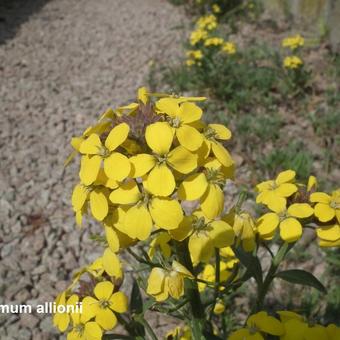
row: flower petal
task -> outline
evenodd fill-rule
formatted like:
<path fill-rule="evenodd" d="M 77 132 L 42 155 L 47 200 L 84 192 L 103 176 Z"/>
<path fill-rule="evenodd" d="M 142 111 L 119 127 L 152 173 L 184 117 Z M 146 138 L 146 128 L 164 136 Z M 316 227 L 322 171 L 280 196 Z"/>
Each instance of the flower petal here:
<path fill-rule="evenodd" d="M 209 184 L 208 188 L 203 195 L 200 200 L 201 206 L 202 212 L 203 210 L 204 215 L 210 219 L 214 219 L 222 213 L 224 206 L 224 195 L 222 190 L 218 185 L 214 184 Z"/>
<path fill-rule="evenodd" d="M 168 230 L 174 229 L 178 228 L 179 225 L 183 219 L 183 212 L 180 203 L 176 200 L 171 199 L 167 198 L 162 198 L 154 198 L 149 205 L 149 210 L 153 220 L 158 227 Z"/>
<path fill-rule="evenodd" d="M 93 155 L 98 154 L 101 148 L 102 148 L 102 144 L 100 140 L 100 137 L 96 134 L 91 134 L 88 138 L 81 143 L 79 148 L 79 152 L 83 154 Z"/>
<path fill-rule="evenodd" d="M 147 126 L 145 133 L 145 138 L 148 145 L 154 152 L 160 155 L 164 155 L 168 153 L 172 144 L 173 138 L 173 130 L 167 122 L 157 122 Z"/>
<path fill-rule="evenodd" d="M 84 330 L 84 334 L 86 338 L 86 340 L 89 339 L 94 340 L 98 340 L 102 339 L 102 330 L 99 325 L 95 322 L 87 322 L 85 325 Z M 82 339 L 84 338 L 79 338 Z"/>
<path fill-rule="evenodd" d="M 154 156 L 153 155 L 145 154 L 141 154 L 134 156 L 129 159 L 131 163 L 132 167 L 132 170 L 131 177 L 136 178 L 136 177 L 140 177 L 144 175 L 150 171 L 155 165 L 156 164 L 156 160 Z"/>
<path fill-rule="evenodd" d="M 173 174 L 169 168 L 164 164 L 159 164 L 154 167 L 149 174 L 147 178 L 147 187 L 150 192 L 154 195 L 159 196 L 168 196 L 172 194 L 176 186 L 175 179 Z"/>
<path fill-rule="evenodd" d="M 189 216 L 184 216 L 183 220 L 182 221 L 179 225 L 178 228 L 171 230 L 169 230 L 169 235 L 170 233 L 171 237 L 178 241 L 182 241 L 190 235 L 193 229 L 192 222 L 192 218 Z"/>
<path fill-rule="evenodd" d="M 212 228 L 212 229 L 209 233 L 210 236 L 213 241 L 214 246 L 218 248 L 222 248 L 227 246 L 231 246 L 233 244 L 235 235 L 233 228 L 227 223 L 221 220 L 217 221 L 214 221 L 209 224 Z"/>
<path fill-rule="evenodd" d="M 167 160 L 169 165 L 180 173 L 187 174 L 194 170 L 197 166 L 197 155 L 194 154 L 185 149 L 183 146 L 178 146 L 169 153 Z"/>
<path fill-rule="evenodd" d="M 234 164 L 234 163 L 229 153 L 223 146 L 223 145 L 217 142 L 211 142 L 212 150 L 214 154 L 221 164 L 225 166 L 226 167 L 228 167 Z"/>
<path fill-rule="evenodd" d="M 232 135 L 230 130 L 228 128 L 221 124 L 209 124 L 208 126 L 216 132 L 216 138 L 219 139 L 224 140 L 228 140 L 230 139 Z"/>
<path fill-rule="evenodd" d="M 327 204 L 321 203 L 317 203 L 314 208 L 314 212 L 315 214 L 321 222 L 327 222 L 333 219 L 335 215 L 335 209 L 333 209 Z"/>
<path fill-rule="evenodd" d="M 250 325 L 255 325 L 258 329 L 266 333 L 279 336 L 284 334 L 284 328 L 281 322 L 275 318 L 271 316 L 270 316 L 265 312 L 259 312 L 249 317 L 247 321 L 248 328 L 252 326 Z"/>
<path fill-rule="evenodd" d="M 313 208 L 308 204 L 306 203 L 295 203 L 288 207 L 288 214 L 291 216 L 301 218 L 306 218 L 312 216 L 314 212 Z"/>
<path fill-rule="evenodd" d="M 108 245 L 112 252 L 116 253 L 119 249 L 120 244 L 119 241 L 117 234 L 113 228 L 109 227 L 105 227 L 105 234 Z"/>
<path fill-rule="evenodd" d="M 117 323 L 117 319 L 113 312 L 108 308 L 104 308 L 106 309 L 100 309 L 100 310 L 96 315 L 95 322 L 99 325 L 105 330 L 110 330 L 115 327 L 116 323 Z"/>
<path fill-rule="evenodd" d="M 273 213 L 267 213 L 259 218 L 257 227 L 260 235 L 265 237 L 273 233 L 279 224 L 279 217 L 277 214 Z"/>
<path fill-rule="evenodd" d="M 194 174 L 187 177 L 180 185 L 178 191 L 178 195 L 179 199 L 184 200 L 188 200 L 190 201 L 199 199 L 205 192 L 207 190 L 208 184 L 206 177 L 204 173 L 197 173 L 199 174 Z"/>
<path fill-rule="evenodd" d="M 107 216 L 108 212 L 108 202 L 106 197 L 104 193 L 98 189 L 94 189 L 90 194 L 90 206 L 93 217 L 99 221 L 101 221 Z"/>
<path fill-rule="evenodd" d="M 156 103 L 156 110 L 161 113 L 165 113 L 169 116 L 173 118 L 177 116 L 179 111 L 179 107 L 178 100 L 174 98 L 160 98 Z"/>
<path fill-rule="evenodd" d="M 128 236 L 132 238 L 136 238 L 140 240 L 146 240 L 150 236 L 153 224 L 150 214 L 147 208 L 143 205 L 135 205 L 128 210 L 125 216 L 124 223 L 126 231 Z"/>
<path fill-rule="evenodd" d="M 294 179 L 296 174 L 295 171 L 291 170 L 287 170 L 278 174 L 278 175 L 275 180 L 275 181 L 277 185 L 281 185 L 281 184 L 290 182 Z"/>
<path fill-rule="evenodd" d="M 331 198 L 328 194 L 321 192 L 315 192 L 310 195 L 310 201 L 314 203 L 314 202 L 318 202 L 328 204 L 330 202 Z"/>
<path fill-rule="evenodd" d="M 125 123 L 121 123 L 113 128 L 106 139 L 105 144 L 106 148 L 110 151 L 114 150 L 124 142 L 127 138 L 130 130 L 129 126 Z"/>
<path fill-rule="evenodd" d="M 120 153 L 114 152 L 108 157 L 104 159 L 104 169 L 106 176 L 115 180 L 120 181 L 124 180 L 129 174 L 131 169 L 131 165 L 128 158 L 124 155 Z"/>
<path fill-rule="evenodd" d="M 118 188 L 118 189 L 112 191 L 109 197 L 110 201 L 115 204 L 132 204 L 138 202 L 141 196 L 141 194 L 138 188 L 138 186 L 134 180 L 129 180 L 122 184 Z"/>
<path fill-rule="evenodd" d="M 300 222 L 297 219 L 293 218 L 287 218 L 281 222 L 279 226 L 280 226 L 280 235 L 283 240 L 289 243 L 294 242 L 301 238 L 302 234 L 302 226 Z"/>
<path fill-rule="evenodd" d="M 128 307 L 128 301 L 126 295 L 122 292 L 117 292 L 113 294 L 110 299 L 111 304 L 110 307 L 111 309 L 118 313 L 124 313 L 127 311 Z"/>
<path fill-rule="evenodd" d="M 148 279 L 147 291 L 147 294 L 153 295 L 161 293 L 163 289 L 164 285 L 164 281 L 166 272 L 161 268 L 157 267 L 156 267 L 152 269 Z"/>
<path fill-rule="evenodd" d="M 96 179 L 100 169 L 101 163 L 101 157 L 97 155 L 91 156 L 93 157 L 89 156 L 86 155 L 81 158 L 81 163 L 79 175 L 82 183 L 86 185 L 91 185 Z"/>
<path fill-rule="evenodd" d="M 82 209 L 83 205 L 84 205 L 86 200 L 88 196 L 88 192 L 85 186 L 81 184 L 77 184 L 74 189 L 72 195 L 72 204 L 74 211 L 78 211 L 78 210 Z"/>
<path fill-rule="evenodd" d="M 316 230 L 317 234 L 317 236 L 321 239 L 328 241 L 335 241 L 340 240 L 340 225 L 336 224 L 335 225 L 320 227 Z"/>
<path fill-rule="evenodd" d="M 99 301 L 102 300 L 109 300 L 113 292 L 114 287 L 112 283 L 108 281 L 105 281 L 97 283 L 94 289 L 94 294 Z"/>
<path fill-rule="evenodd" d="M 202 109 L 195 104 L 189 102 L 185 102 L 180 105 L 180 107 L 177 116 L 180 117 L 181 121 L 184 123 L 190 123 L 196 121 L 200 119 L 202 115 Z"/>
<path fill-rule="evenodd" d="M 203 136 L 194 128 L 188 125 L 183 125 L 177 129 L 176 130 L 176 135 L 180 144 L 190 151 L 194 151 L 198 149 L 199 149 L 203 142 Z"/>
<path fill-rule="evenodd" d="M 103 267 L 106 273 L 116 278 L 121 278 L 122 276 L 122 271 L 120 262 L 118 257 L 110 248 L 106 248 L 103 255 L 102 259 Z"/>
<path fill-rule="evenodd" d="M 297 187 L 295 184 L 289 183 L 284 183 L 280 185 L 279 186 L 276 190 L 275 188 L 275 193 L 280 196 L 284 197 L 288 197 L 290 196 L 297 191 Z"/>

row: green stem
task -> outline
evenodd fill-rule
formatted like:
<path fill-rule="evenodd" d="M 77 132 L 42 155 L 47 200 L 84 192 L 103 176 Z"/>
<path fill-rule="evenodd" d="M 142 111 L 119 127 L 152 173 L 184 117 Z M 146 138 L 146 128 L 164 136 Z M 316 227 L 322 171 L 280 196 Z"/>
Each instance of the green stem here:
<path fill-rule="evenodd" d="M 294 243 L 289 244 L 287 243 L 283 243 L 276 254 L 272 259 L 271 265 L 265 278 L 262 285 L 258 286 L 258 296 L 256 306 L 256 311 L 259 311 L 263 309 L 264 301 L 265 298 L 269 290 L 271 284 L 275 277 L 278 268 L 291 248 L 293 247 Z"/>
<path fill-rule="evenodd" d="M 145 328 L 150 337 L 151 340 L 156 340 L 158 339 L 152 328 L 148 322 L 144 319 L 144 317 L 140 316 L 142 317 L 138 317 L 138 320 Z"/>
<path fill-rule="evenodd" d="M 220 283 L 220 253 L 218 248 L 215 248 L 215 283 L 214 300 L 210 314 L 209 320 L 211 320 L 213 316 L 214 309 L 219 295 Z"/>
<path fill-rule="evenodd" d="M 201 340 L 203 335 L 204 309 L 201 301 L 200 294 L 198 288 L 197 282 L 194 280 L 185 280 L 185 295 L 188 299 L 190 303 L 191 308 L 192 320 L 191 318 L 192 324 L 193 340 Z M 188 248 L 188 244 L 186 240 L 181 242 L 176 242 L 176 250 L 179 262 L 184 265 L 192 274 L 194 270 L 190 255 Z"/>

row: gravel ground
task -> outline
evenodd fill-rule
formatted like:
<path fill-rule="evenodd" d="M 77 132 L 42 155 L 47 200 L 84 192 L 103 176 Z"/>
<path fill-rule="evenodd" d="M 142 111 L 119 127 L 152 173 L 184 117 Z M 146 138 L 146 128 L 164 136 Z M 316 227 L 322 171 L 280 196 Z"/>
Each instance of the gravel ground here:
<path fill-rule="evenodd" d="M 71 190 L 77 179 L 76 163 L 63 171 L 63 161 L 71 150 L 68 144 L 71 136 L 79 133 L 110 105 L 121 104 L 134 97 L 136 89 L 144 83 L 152 60 L 172 58 L 182 52 L 178 50 L 182 32 L 173 28 L 184 22 L 184 16 L 165 0 L 66 0 L 38 1 L 30 6 L 33 1 L 16 0 L 8 3 L 19 5 L 15 10 L 0 13 L 0 127 L 0 303 L 28 304 L 32 305 L 54 300 L 56 294 L 66 286 L 73 270 L 95 258 L 99 250 L 88 240 L 89 226 L 82 231 L 76 229 L 70 203 Z M 21 339 L 60 339 L 51 323 L 50 316 L 22 314 L 18 315 L 0 315 L 0 340 Z M 21 12 L 20 2 L 26 9 Z"/>

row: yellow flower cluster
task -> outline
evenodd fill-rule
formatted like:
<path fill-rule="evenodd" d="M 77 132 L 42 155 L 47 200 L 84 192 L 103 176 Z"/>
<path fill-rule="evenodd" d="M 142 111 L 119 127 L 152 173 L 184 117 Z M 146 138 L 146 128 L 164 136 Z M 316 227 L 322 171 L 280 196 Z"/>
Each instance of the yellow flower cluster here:
<path fill-rule="evenodd" d="M 263 340 L 267 338 L 266 336 L 277 336 L 281 340 L 307 340 L 311 339 L 326 340 L 335 340 L 340 338 L 340 328 L 333 324 L 328 325 L 327 327 L 320 325 L 306 323 L 301 315 L 290 311 L 279 311 L 277 312 L 279 319 L 269 315 L 264 310 L 250 316 L 247 320 L 245 327 L 234 332 L 228 337 L 228 340 L 250 340 L 252 339 Z"/>
<path fill-rule="evenodd" d="M 98 258 L 95 262 L 79 271 L 74 277 L 72 284 L 56 298 L 56 306 L 61 306 L 66 307 L 64 311 L 58 312 L 54 315 L 53 320 L 54 325 L 62 332 L 68 331 L 67 340 L 101 339 L 104 332 L 113 329 L 117 323 L 116 313 L 123 313 L 127 311 L 127 298 L 125 294 L 119 291 L 119 286 L 123 278 L 122 268 L 119 260 L 116 254 L 108 247 L 102 257 Z M 82 302 L 82 309 L 74 308 Z"/>
<path fill-rule="evenodd" d="M 193 263 L 210 260 L 215 247 L 222 248 L 233 244 L 235 234 L 231 226 L 221 218 L 224 206 L 224 196 L 222 188 L 226 179 L 233 176 L 234 162 L 221 142 L 231 138 L 231 133 L 224 125 L 214 124 L 206 124 L 201 120 L 202 110 L 194 102 L 205 98 L 188 98 L 163 95 L 153 103 L 145 88 L 138 90 L 138 103 L 133 103 L 115 110 L 108 110 L 94 126 L 87 129 L 81 137 L 76 137 L 72 144 L 81 156 L 80 183 L 75 186 L 72 196 L 72 204 L 78 224 L 82 224 L 82 217 L 88 213 L 103 224 L 107 241 L 112 252 L 116 252 L 140 240 L 147 240 L 153 231 L 159 232 L 150 244 L 149 254 L 152 258 L 158 246 L 166 258 L 172 254 L 168 242 L 172 239 L 182 242 L 187 239 Z M 150 275 L 147 292 L 158 300 L 166 299 L 169 295 L 178 299 L 183 293 L 183 277 L 193 277 L 185 268 L 181 268 L 178 262 L 174 261 L 171 268 L 154 268 Z M 182 206 L 186 200 L 199 202 L 199 207 L 190 215 L 185 215 Z M 200 57 L 199 52 L 192 51 L 196 58 Z"/>
<path fill-rule="evenodd" d="M 298 47 L 302 47 L 304 44 L 304 39 L 300 34 L 296 34 L 298 35 L 288 37 L 282 40 L 282 46 L 290 49 L 293 50 L 297 49 Z"/>
<path fill-rule="evenodd" d="M 259 218 L 257 222 L 257 231 L 262 239 L 267 240 L 271 240 L 274 236 L 278 227 L 280 231 L 280 237 L 287 242 L 294 242 L 301 238 L 303 231 L 303 224 L 300 222 L 310 218 L 317 218 L 315 223 L 319 226 L 316 231 L 319 241 L 320 246 L 325 247 L 340 246 L 340 190 L 336 190 L 330 195 L 320 192 L 315 192 L 316 182 L 315 177 L 311 176 L 306 187 L 295 182 L 295 171 L 291 170 L 286 170 L 278 175 L 275 180 L 266 181 L 258 184 L 256 188 L 259 193 L 255 202 L 264 204 L 268 207 L 270 211 Z"/>
<path fill-rule="evenodd" d="M 211 14 L 199 18 L 196 23 L 195 30 L 191 32 L 190 39 L 190 44 L 198 48 L 202 48 L 219 47 L 219 50 L 226 54 L 231 55 L 236 53 L 236 45 L 232 42 L 226 41 L 225 42 L 223 38 L 212 35 L 218 26 L 217 19 L 213 14 Z M 203 52 L 199 49 L 187 51 L 186 56 L 187 56 L 186 65 L 191 66 L 196 64 L 200 67 L 202 65 L 201 61 L 203 58 Z"/>
<path fill-rule="evenodd" d="M 296 69 L 302 66 L 303 64 L 303 62 L 300 57 L 296 56 L 286 56 L 283 62 L 284 67 L 290 69 Z"/>

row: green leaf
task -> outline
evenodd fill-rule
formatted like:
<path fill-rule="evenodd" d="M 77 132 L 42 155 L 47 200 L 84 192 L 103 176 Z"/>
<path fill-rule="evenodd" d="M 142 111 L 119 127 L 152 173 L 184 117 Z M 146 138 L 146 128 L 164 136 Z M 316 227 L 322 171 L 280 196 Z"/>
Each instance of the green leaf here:
<path fill-rule="evenodd" d="M 303 270 L 295 269 L 293 270 L 288 270 L 279 272 L 275 274 L 275 276 L 284 280 L 291 283 L 305 285 L 305 286 L 309 286 L 315 288 L 323 293 L 327 292 L 326 288 L 323 285 L 315 276 L 308 272 Z"/>
<path fill-rule="evenodd" d="M 130 309 L 131 313 L 136 314 L 144 313 L 143 312 L 143 300 L 140 291 L 139 287 L 136 280 L 134 278 L 133 285 L 130 297 Z"/>
<path fill-rule="evenodd" d="M 260 262 L 257 257 L 252 255 L 252 254 L 246 252 L 240 247 L 236 248 L 233 248 L 233 252 L 234 251 L 236 256 L 240 261 L 247 269 L 247 272 L 253 277 L 254 277 L 258 285 L 262 285 L 263 281 L 263 279 L 262 268 Z"/>

